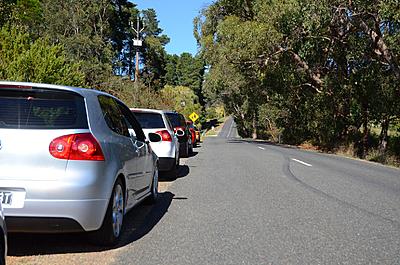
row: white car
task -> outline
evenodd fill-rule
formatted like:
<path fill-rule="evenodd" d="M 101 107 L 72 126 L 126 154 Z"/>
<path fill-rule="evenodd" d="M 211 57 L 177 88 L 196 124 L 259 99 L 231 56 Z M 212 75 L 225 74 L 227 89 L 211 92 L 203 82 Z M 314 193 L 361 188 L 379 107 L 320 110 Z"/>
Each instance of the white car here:
<path fill-rule="evenodd" d="M 173 127 L 165 114 L 165 111 L 161 110 L 151 109 L 147 109 L 131 108 L 131 110 L 140 124 L 145 134 L 147 135 L 150 133 L 155 133 L 161 135 L 162 141 L 155 143 L 150 144 L 153 150 L 159 159 L 158 169 L 161 171 L 168 172 L 171 178 L 176 178 L 177 173 L 177 169 L 179 165 L 179 142 L 177 136 L 184 133 L 182 130 L 178 131 L 175 135 Z"/>

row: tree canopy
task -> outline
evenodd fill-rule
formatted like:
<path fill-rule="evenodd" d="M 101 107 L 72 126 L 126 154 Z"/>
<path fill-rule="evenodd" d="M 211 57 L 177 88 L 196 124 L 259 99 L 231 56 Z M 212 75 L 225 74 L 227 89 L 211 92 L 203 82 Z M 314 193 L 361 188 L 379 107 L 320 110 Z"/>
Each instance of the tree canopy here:
<path fill-rule="evenodd" d="M 300 143 L 307 141 L 331 149 L 348 142 L 355 142 L 361 157 L 367 153 L 370 142 L 370 129 L 375 123 L 381 127 L 380 145 L 386 151 L 388 126 L 399 120 L 400 80 L 399 62 L 400 56 L 400 3 L 395 0 L 348 1 L 338 0 L 331 1 L 291 0 L 287 1 L 239 0 L 216 0 L 194 20 L 196 37 L 201 48 L 201 54 L 209 68 L 204 88 L 209 98 L 224 103 L 229 112 L 235 116 L 242 136 L 256 137 L 282 131 L 283 140 L 292 143 Z"/>
<path fill-rule="evenodd" d="M 396 138 L 396 131 L 400 131 L 400 13 L 399 0 L 318 0 L 215 0 L 194 19 L 194 34 L 199 46 L 199 54 L 184 53 L 177 55 L 168 54 L 165 49 L 170 40 L 162 31 L 155 9 L 139 10 L 134 2 L 126 0 L 102 0 L 98 1 L 80 0 L 2 0 L 0 6 L 0 79 L 53 83 L 91 87 L 106 91 L 119 97 L 130 105 L 138 107 L 167 108 L 180 110 L 187 115 L 194 111 L 201 113 L 214 113 L 211 106 L 223 104 L 226 112 L 234 116 L 241 136 L 245 137 L 278 139 L 291 144 L 311 143 L 329 150 L 334 150 L 346 146 L 353 146 L 358 156 L 365 157 L 373 147 L 379 149 L 379 156 L 391 152 L 400 157 L 400 137 Z M 142 29 L 143 47 L 135 47 L 132 40 L 138 36 L 133 28 L 138 22 Z M 133 82 L 136 66 L 140 67 L 140 79 Z M 137 51 L 141 57 L 137 66 L 135 56 Z"/>

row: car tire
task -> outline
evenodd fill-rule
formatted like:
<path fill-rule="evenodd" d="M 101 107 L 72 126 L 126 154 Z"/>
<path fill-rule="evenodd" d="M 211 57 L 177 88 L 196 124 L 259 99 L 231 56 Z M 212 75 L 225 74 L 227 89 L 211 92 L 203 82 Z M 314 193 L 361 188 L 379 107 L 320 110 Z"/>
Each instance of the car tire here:
<path fill-rule="evenodd" d="M 173 180 L 177 179 L 178 167 L 180 166 L 176 165 L 173 165 L 171 169 L 168 171 L 166 173 L 168 180 Z"/>
<path fill-rule="evenodd" d="M 189 147 L 189 155 L 192 155 L 193 153 L 193 144 L 190 144 Z"/>
<path fill-rule="evenodd" d="M 118 243 L 119 238 L 120 239 L 124 214 L 124 208 L 125 204 L 124 191 L 122 182 L 119 178 L 114 185 L 112 193 L 107 209 L 102 225 L 99 230 L 90 233 L 90 242 L 96 245 L 107 246 L 112 246 Z"/>
<path fill-rule="evenodd" d="M 0 245 L 0 265 L 4 265 L 6 264 L 5 257 L 6 253 L 5 252 L 5 246 L 2 245 L 4 244 L 3 241 Z M 3 237 L 3 235 L 1 232 L 0 235 L 1 236 Z"/>
<path fill-rule="evenodd" d="M 180 157 L 187 158 L 189 155 L 189 146 L 188 142 L 186 142 Z"/>
<path fill-rule="evenodd" d="M 149 197 L 145 200 L 146 204 L 154 204 L 157 202 L 158 196 L 158 180 L 159 176 L 158 173 L 158 169 L 155 169 L 154 172 L 151 187 L 150 193 Z"/>

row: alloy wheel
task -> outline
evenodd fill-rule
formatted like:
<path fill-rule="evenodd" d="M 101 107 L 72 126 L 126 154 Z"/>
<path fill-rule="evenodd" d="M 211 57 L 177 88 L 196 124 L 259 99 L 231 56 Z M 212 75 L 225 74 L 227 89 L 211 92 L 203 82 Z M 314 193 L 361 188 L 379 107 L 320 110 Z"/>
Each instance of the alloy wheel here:
<path fill-rule="evenodd" d="M 112 218 L 113 232 L 115 237 L 119 237 L 121 230 L 123 219 L 124 200 L 122 188 L 119 184 L 115 186 L 113 201 L 112 210 Z"/>

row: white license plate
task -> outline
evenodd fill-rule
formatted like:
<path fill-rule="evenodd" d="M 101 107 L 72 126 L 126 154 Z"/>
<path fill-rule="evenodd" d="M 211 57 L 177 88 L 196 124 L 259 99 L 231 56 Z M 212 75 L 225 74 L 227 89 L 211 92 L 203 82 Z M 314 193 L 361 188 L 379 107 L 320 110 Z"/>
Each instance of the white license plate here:
<path fill-rule="evenodd" d="M 24 191 L 13 191 L 15 190 L 10 191 L 6 191 L 2 190 L 4 191 L 0 191 L 0 200 L 2 203 L 3 208 L 23 208 L 24 206 L 26 192 Z"/>

